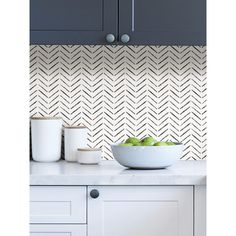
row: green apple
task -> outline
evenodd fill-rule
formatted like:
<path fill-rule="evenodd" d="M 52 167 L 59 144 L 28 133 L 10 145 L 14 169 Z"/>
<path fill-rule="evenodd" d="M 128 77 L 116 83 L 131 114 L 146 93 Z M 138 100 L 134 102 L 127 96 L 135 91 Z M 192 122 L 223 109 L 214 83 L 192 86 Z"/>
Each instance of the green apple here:
<path fill-rule="evenodd" d="M 153 146 L 153 145 L 147 142 L 143 142 L 142 141 L 141 146 Z"/>
<path fill-rule="evenodd" d="M 170 146 L 176 145 L 174 144 L 176 143 L 172 142 L 168 141 L 170 142 L 165 142 Z"/>
<path fill-rule="evenodd" d="M 133 146 L 133 144 L 131 143 L 121 143 L 123 144 L 119 144 L 119 146 Z"/>
<path fill-rule="evenodd" d="M 142 142 L 142 146 L 153 146 L 157 141 L 152 137 L 147 137 L 143 139 Z"/>
<path fill-rule="evenodd" d="M 166 142 L 157 142 L 153 145 L 156 146 L 168 146 L 168 143 Z"/>
<path fill-rule="evenodd" d="M 139 143 L 135 143 L 134 146 L 142 146 L 142 143 L 140 141 Z"/>
<path fill-rule="evenodd" d="M 126 143 L 130 143 L 134 145 L 141 142 L 140 139 L 139 139 L 135 137 L 131 137 L 129 138 L 124 142 Z"/>

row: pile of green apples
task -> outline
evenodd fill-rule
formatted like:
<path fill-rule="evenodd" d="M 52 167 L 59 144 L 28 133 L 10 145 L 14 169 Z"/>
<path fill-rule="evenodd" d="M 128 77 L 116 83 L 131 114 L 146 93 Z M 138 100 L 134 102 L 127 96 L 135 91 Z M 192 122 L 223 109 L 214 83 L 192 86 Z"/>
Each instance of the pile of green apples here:
<path fill-rule="evenodd" d="M 158 141 L 152 137 L 146 137 L 143 139 L 142 140 L 138 138 L 134 137 L 132 137 L 128 138 L 124 143 L 119 144 L 119 146 L 169 146 L 176 145 L 175 143 L 168 141 L 169 142 Z"/>

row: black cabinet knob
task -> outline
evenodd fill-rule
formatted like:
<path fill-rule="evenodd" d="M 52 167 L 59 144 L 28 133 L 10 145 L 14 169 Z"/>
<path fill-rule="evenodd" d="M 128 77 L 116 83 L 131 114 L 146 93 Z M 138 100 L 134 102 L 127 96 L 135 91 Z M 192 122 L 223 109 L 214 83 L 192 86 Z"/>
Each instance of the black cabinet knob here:
<path fill-rule="evenodd" d="M 98 198 L 99 196 L 99 191 L 96 189 L 94 189 L 90 191 L 90 196 L 93 198 Z"/>

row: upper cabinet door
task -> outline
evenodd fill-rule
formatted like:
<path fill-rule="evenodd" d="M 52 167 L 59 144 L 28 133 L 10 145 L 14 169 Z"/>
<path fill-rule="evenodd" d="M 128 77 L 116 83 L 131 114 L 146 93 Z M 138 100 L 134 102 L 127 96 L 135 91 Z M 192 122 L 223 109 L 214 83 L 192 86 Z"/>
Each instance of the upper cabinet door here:
<path fill-rule="evenodd" d="M 111 34 L 115 37 L 109 36 L 108 40 L 111 44 L 113 39 L 115 44 L 118 34 L 118 4 L 117 0 L 31 0 L 30 5 L 30 43 L 33 44 L 107 44 L 106 37 L 107 34 Z"/>
<path fill-rule="evenodd" d="M 88 202 L 88 236 L 170 236 L 193 236 L 193 188 L 190 186 L 97 186 L 95 187 L 89 186 L 88 190 L 89 195 Z M 95 188 L 96 194 L 92 194 Z"/>
<path fill-rule="evenodd" d="M 206 0 L 119 0 L 119 33 L 121 42 L 123 37 L 124 44 L 151 45 L 206 45 Z"/>

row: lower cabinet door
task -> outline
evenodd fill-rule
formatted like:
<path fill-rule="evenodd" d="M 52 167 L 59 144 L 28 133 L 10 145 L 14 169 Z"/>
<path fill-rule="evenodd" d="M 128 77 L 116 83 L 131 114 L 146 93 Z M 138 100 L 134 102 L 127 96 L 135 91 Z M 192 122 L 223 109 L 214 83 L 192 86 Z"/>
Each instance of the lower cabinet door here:
<path fill-rule="evenodd" d="M 54 224 L 47 224 L 49 225 L 43 224 L 36 224 L 30 226 L 30 236 L 86 236 L 86 225 L 72 225 Z"/>
<path fill-rule="evenodd" d="M 90 186 L 88 189 L 89 198 L 88 203 L 88 236 L 159 236 L 193 236 L 193 186 L 97 186 Z M 99 191 L 91 191 L 95 189 Z"/>

